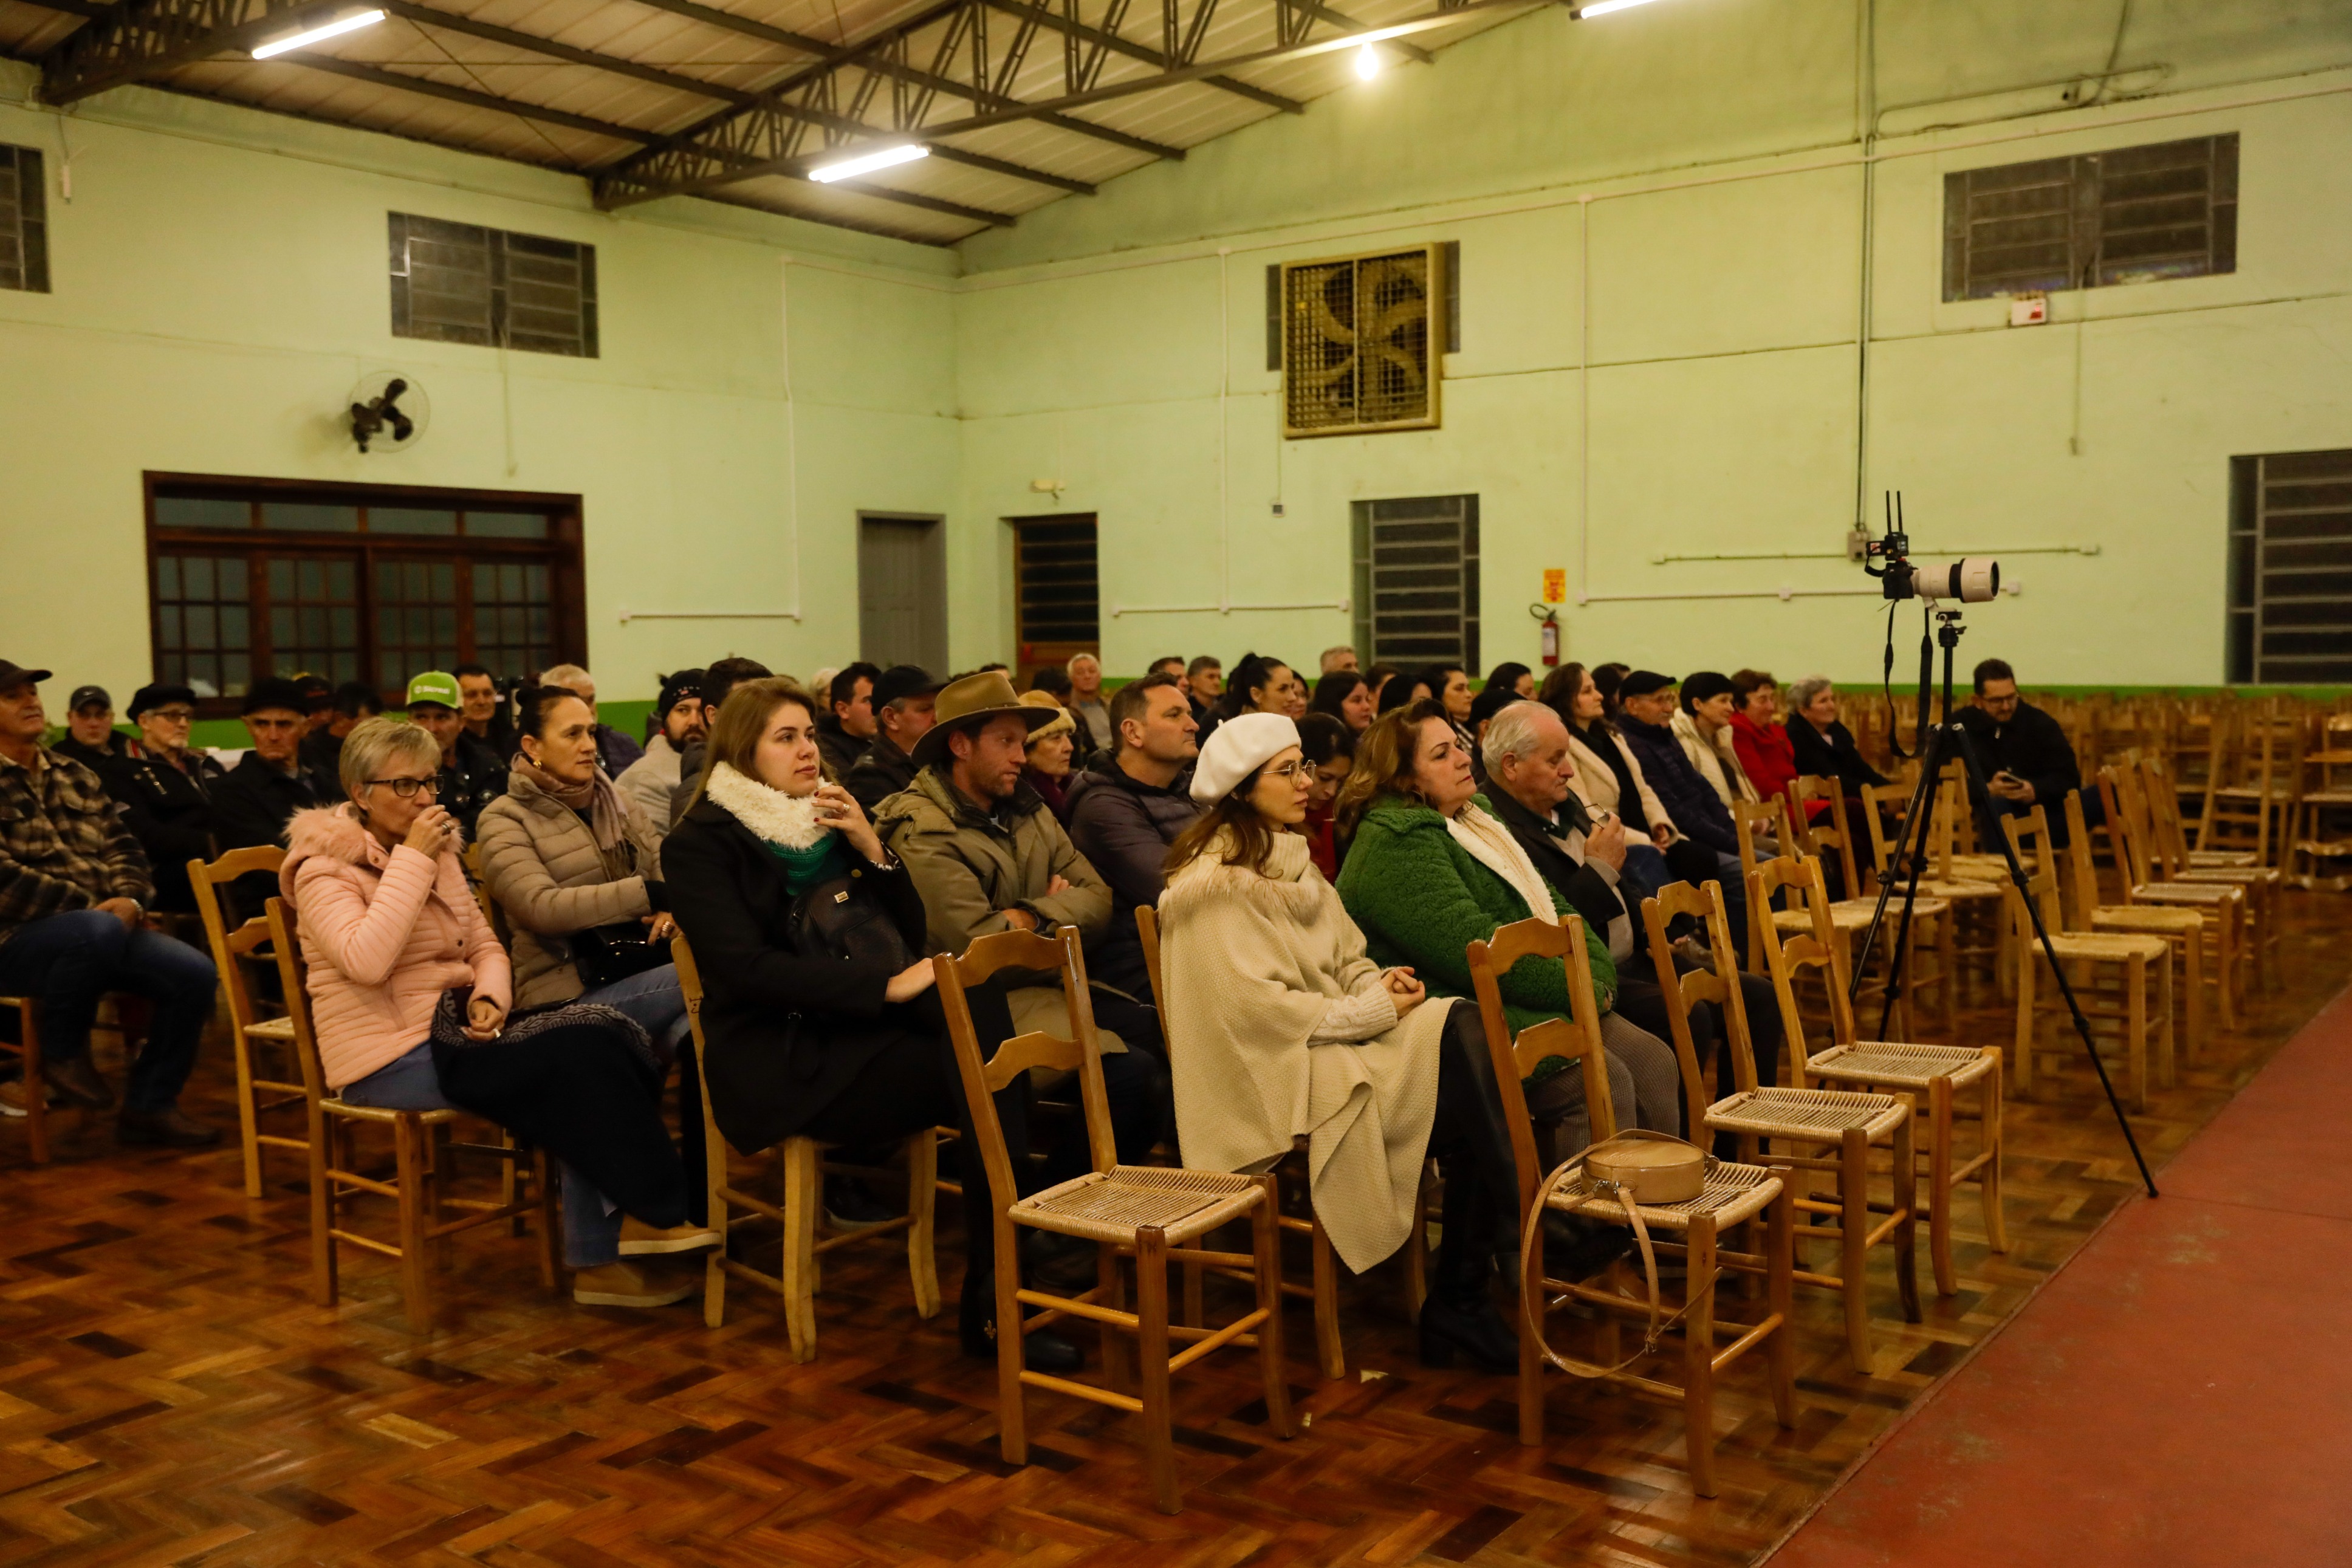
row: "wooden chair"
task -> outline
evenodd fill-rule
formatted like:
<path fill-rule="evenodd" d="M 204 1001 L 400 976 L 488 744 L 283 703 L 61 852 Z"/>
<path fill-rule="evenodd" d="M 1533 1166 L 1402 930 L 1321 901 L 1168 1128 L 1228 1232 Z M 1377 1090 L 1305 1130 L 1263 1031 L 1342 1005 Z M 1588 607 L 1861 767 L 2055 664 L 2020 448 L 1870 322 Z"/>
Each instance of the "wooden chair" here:
<path fill-rule="evenodd" d="M 814 1298 L 819 1285 L 821 1255 L 841 1246 L 905 1230 L 914 1300 L 919 1318 L 936 1317 L 942 1305 L 934 1257 L 939 1130 L 927 1128 L 904 1139 L 908 1212 L 872 1226 L 824 1237 L 822 1186 L 825 1172 L 854 1170 L 824 1161 L 824 1152 L 834 1146 L 803 1135 L 785 1138 L 778 1160 L 782 1207 L 735 1186 L 730 1169 L 730 1146 L 716 1123 L 703 1019 L 705 996 L 696 959 L 682 935 L 670 944 L 701 1079 L 708 1225 L 721 1238 L 705 1259 L 704 1318 L 709 1329 L 724 1326 L 726 1281 L 730 1273 L 776 1292 L 782 1300 L 791 1355 L 795 1364 L 813 1360 L 817 1341 Z M 727 1241 L 734 1227 L 747 1224 L 756 1216 L 782 1226 L 782 1272 L 772 1276 L 730 1255 Z M 887 1177 L 890 1173 L 856 1168 L 853 1174 Z"/>
<path fill-rule="evenodd" d="M 1801 852 L 1828 866 L 1833 856 L 1848 894 L 1829 905 L 1851 972 L 1855 956 L 1853 938 L 1866 930 L 1876 909 L 1875 887 L 1861 875 L 1840 780 L 1821 776 L 1801 776 L 1788 786 L 1789 821 L 1796 826 L 1797 846 L 1783 845 L 1783 855 Z M 1953 1030 L 1956 1016 L 1954 933 L 1948 901 L 1922 890 L 1914 902 L 1906 988 L 1897 1000 L 1893 1027 L 1899 1039 L 1915 1037 L 1912 997 L 1930 986 L 1937 990 L 1945 1032 Z M 1893 899 L 1875 949 L 1869 989 L 1882 997 L 1892 966 L 1902 906 Z M 1802 892 L 1792 888 L 1785 907 L 1771 916 L 1780 933 L 1802 931 L 1810 923 Z M 1818 800 L 1826 807 L 1816 818 L 1809 814 L 1808 804 Z M 1936 955 L 1932 967 L 1920 961 L 1929 950 Z"/>
<path fill-rule="evenodd" d="M 1759 802 L 1733 801 L 1729 808 L 1735 831 L 1744 887 L 1746 876 L 1770 855 L 1760 852 L 1759 844 L 1768 840 L 1773 853 L 1788 852 L 1793 841 L 1790 831 L 1788 801 L 1779 794 Z M 1748 931 L 1738 934 L 1747 950 L 1746 967 L 1751 970 L 1760 966 L 1760 940 L 1754 925 L 1762 915 L 1750 910 Z"/>
<path fill-rule="evenodd" d="M 2157 881 L 2150 828 L 2138 800 L 2138 787 L 2129 769 L 2109 768 L 2099 770 L 2098 782 L 2104 811 L 2118 846 L 2117 855 L 2126 908 L 2189 908 L 2205 922 L 2208 944 L 2216 956 L 2220 1014 L 2223 1028 L 2233 1029 L 2243 993 L 2242 967 L 2248 902 L 2245 888 L 2222 884 Z"/>
<path fill-rule="evenodd" d="M 229 1012 L 246 1195 L 254 1199 L 263 1196 L 262 1148 L 268 1145 L 308 1153 L 308 1138 L 261 1131 L 261 1121 L 268 1112 L 306 1103 L 305 1084 L 285 1076 L 263 1077 L 257 1062 L 256 1046 L 268 1048 L 282 1064 L 279 1073 L 296 1072 L 294 1025 L 290 1016 L 264 1017 L 251 984 L 248 965 L 274 959 L 266 950 L 270 936 L 266 916 L 251 916 L 233 927 L 232 884 L 242 876 L 261 873 L 276 875 L 286 852 L 274 845 L 233 850 L 212 862 L 191 859 L 187 873 Z"/>
<path fill-rule="evenodd" d="M 545 1152 L 517 1149 L 508 1134 L 499 1145 L 452 1142 L 450 1131 L 466 1114 L 460 1112 L 391 1110 L 349 1104 L 325 1084 L 305 986 L 306 976 L 291 914 L 280 897 L 266 904 L 268 943 L 276 960 L 304 1082 L 310 1163 L 313 1293 L 316 1305 L 331 1308 L 339 1301 L 339 1242 L 394 1259 L 399 1266 L 406 1319 L 412 1333 L 430 1333 L 436 1312 L 430 1273 L 449 1236 L 501 1220 L 520 1225 L 535 1210 L 540 1221 L 539 1263 L 542 1285 L 552 1291 L 559 1282 L 557 1196 Z M 446 1191 L 450 1167 L 458 1152 L 479 1153 L 510 1162 L 530 1161 L 530 1187 L 509 1181 L 499 1201 L 454 1197 Z M 396 1206 L 398 1240 L 391 1243 L 342 1228 L 343 1206 L 362 1193 L 390 1198 Z M 354 1132 L 369 1125 L 389 1128 L 394 1141 L 394 1177 L 388 1182 L 357 1169 Z"/>
<path fill-rule="evenodd" d="M 51 1155 L 47 1119 L 49 1110 L 41 1054 L 38 998 L 31 997 L 0 997 L 0 1008 L 14 1010 L 17 1018 L 17 1039 L 14 1041 L 0 1041 L 0 1052 L 16 1057 L 20 1067 L 19 1083 L 26 1135 L 27 1158 L 36 1167 L 48 1165 Z"/>
<path fill-rule="evenodd" d="M 2068 909 L 2069 930 L 2159 936 L 2179 956 L 2185 995 L 2186 1051 L 2195 1061 L 2204 1047 L 2207 1028 L 2202 986 L 2211 978 L 2224 1005 L 2229 999 L 2217 952 L 2208 941 L 2204 916 L 2195 909 L 2142 905 L 2110 905 L 2100 903 L 2100 885 L 2091 852 L 2081 792 L 2074 789 L 2065 795 L 2064 810 L 2069 836 L 2067 853 L 2074 866 L 2074 898 Z"/>
<path fill-rule="evenodd" d="M 1807 1088 L 1809 1078 L 1819 1078 L 1834 1086 L 1891 1091 L 1926 1096 L 1930 1253 L 1939 1295 L 1958 1291 L 1951 1256 L 1951 1214 L 1954 1194 L 1961 1182 L 1978 1183 L 1990 1244 L 1996 1252 L 2009 1250 L 2000 1202 L 2002 1088 L 2002 1061 L 2000 1047 L 1945 1046 L 1866 1040 L 1857 1039 L 1842 949 L 1829 917 L 1818 861 L 1782 859 L 1768 863 L 1750 883 L 1750 902 L 1768 896 L 1780 885 L 1805 883 L 1813 891 L 1808 905 L 1816 914 L 1811 928 L 1783 942 L 1777 929 L 1768 933 L 1766 956 L 1791 1056 L 1791 1084 Z M 1832 1041 L 1826 1050 L 1810 1053 L 1794 993 L 1794 978 L 1807 968 L 1822 969 L 1829 999 Z M 1979 1091 L 1981 1135 L 1978 1152 L 1962 1163 L 1957 1153 L 1955 1123 L 1958 1092 L 1972 1085 Z"/>
<path fill-rule="evenodd" d="M 2032 899 L 2050 937 L 2050 952 L 2066 967 L 2085 1017 L 2108 1017 L 2123 1023 L 2123 1040 L 2135 1109 L 2146 1111 L 2149 1068 L 2147 1040 L 2151 971 L 2156 984 L 2159 1044 L 2158 1072 L 2168 1088 L 2175 1079 L 2171 947 L 2163 936 L 2071 931 L 2065 926 L 2044 807 L 2037 803 L 2025 818 L 2005 817 L 2004 828 L 2021 863 L 2032 868 L 2025 895 Z M 2020 1095 L 2031 1094 L 2038 1043 L 2037 975 L 2047 956 L 2034 933 L 2025 903 L 2013 886 L 2008 892 L 2015 941 L 2019 953 L 2016 1037 L 2011 1076 Z M 2103 1004 L 2095 988 L 2100 966 L 2114 966 L 2120 1001 Z"/>
<path fill-rule="evenodd" d="M 1181 1504 L 1172 1446 L 1171 1375 L 1227 1343 L 1251 1345 L 1258 1354 L 1268 1425 L 1285 1439 L 1294 1433 L 1283 1359 L 1277 1202 L 1273 1176 L 1119 1165 L 1116 1158 L 1097 1032 L 1077 930 L 1065 925 L 1055 937 L 1013 930 L 979 938 L 960 956 L 938 955 L 932 962 L 989 1182 L 994 1240 L 1001 1454 L 1009 1465 L 1027 1463 L 1025 1391 L 1034 1385 L 1140 1416 L 1147 1472 L 1158 1509 L 1174 1514 Z M 1021 1196 L 992 1096 L 1032 1068 L 1069 1071 L 1078 1079 L 1093 1170 L 1025 1198 Z M 1070 1034 L 1034 1031 L 1002 1041 L 984 1058 L 966 992 L 1005 971 L 1059 972 Z M 1217 1329 L 1171 1323 L 1169 1306 L 1170 1261 L 1248 1271 L 1255 1307 Z M 1098 1283 L 1075 1297 L 1021 1287 L 1014 1264 L 1023 1227 L 1079 1238 L 1098 1245 Z M 1107 1387 L 1027 1369 L 1023 1350 L 1025 1335 L 1067 1316 L 1099 1323 Z M 1209 1250 L 1201 1242 L 1220 1227 L 1245 1218 L 1254 1245 L 1248 1254 Z M 1121 1334 L 1136 1340 L 1139 1392 L 1128 1394 Z M 1122 1260 L 1133 1259 L 1138 1310 L 1126 1311 Z"/>
<path fill-rule="evenodd" d="M 1939 899 L 1950 907 L 1952 929 L 1948 955 L 1955 967 L 1955 989 L 1958 974 L 1970 959 L 1987 959 L 1997 985 L 2008 955 L 2007 926 L 2001 890 L 2007 879 L 1990 881 L 1963 877 L 1948 880 L 1935 874 L 1931 852 L 1916 890 L 1920 896 Z M 1907 871 L 1898 867 L 1899 852 L 1907 841 L 1909 792 L 1898 785 L 1863 786 L 1857 794 L 1870 842 L 1874 880 L 1881 883 L 1895 876 L 1898 886 L 1907 883 Z M 1963 930 L 1964 925 L 1975 927 L 1975 941 Z"/>
<path fill-rule="evenodd" d="M 2298 809 L 2286 869 L 2290 880 L 2302 888 L 2345 892 L 2352 884 L 2352 714 L 2335 714 L 2324 717 L 2320 745 L 2304 755 L 2304 773 L 2296 791 Z M 2337 868 L 2335 874 L 2327 874 L 2330 863 Z"/>
<path fill-rule="evenodd" d="M 2277 984 L 2276 962 L 2280 940 L 2279 901 L 2284 879 L 2275 868 L 2264 865 L 2232 866 L 2192 863 L 2185 844 L 2177 800 L 2159 767 L 2142 758 L 2137 768 L 2126 767 L 2118 770 L 2126 810 L 2149 826 L 2146 842 L 2153 849 L 2155 873 L 2164 883 L 2236 886 L 2245 891 L 2244 945 L 2253 958 L 2256 977 L 2267 988 Z"/>
<path fill-rule="evenodd" d="M 1849 1350 L 1855 1370 L 1866 1375 L 1873 1370 L 1864 1278 L 1868 1248 L 1888 1241 L 1895 1250 L 1896 1281 L 1908 1321 L 1920 1319 L 1916 1277 L 1914 1193 L 1893 1179 L 1890 1201 L 1874 1206 L 1868 1196 L 1870 1149 L 1878 1145 L 1890 1149 L 1892 1171 L 1916 1170 L 1909 1101 L 1886 1094 L 1759 1085 L 1739 987 L 1706 970 L 1677 975 L 1663 936 L 1670 921 L 1684 915 L 1699 917 L 1711 936 L 1729 936 L 1719 882 L 1702 888 L 1678 883 L 1643 903 L 1642 914 L 1689 1104 L 1688 1125 L 1737 1136 L 1742 1162 L 1782 1172 L 1793 1213 L 1836 1215 L 1836 1227 L 1795 1224 L 1795 1239 L 1838 1242 L 1843 1266 L 1836 1276 L 1794 1269 L 1795 1281 L 1837 1291 L 1843 1297 Z M 1724 1020 L 1735 1091 L 1707 1104 L 1688 1014 L 1702 1002 L 1717 1003 Z M 1829 1172 L 1835 1180 L 1833 1202 L 1814 1198 L 1800 1173 Z M 1799 1152 L 1759 1151 L 1765 1138 L 1799 1145 Z M 1874 1226 L 1873 1208 L 1888 1216 Z"/>
<path fill-rule="evenodd" d="M 1286 1184 L 1298 1197 L 1294 1207 L 1305 1212 L 1277 1211 L 1280 1230 L 1307 1238 L 1310 1253 L 1311 1284 L 1302 1285 L 1284 1277 L 1280 1288 L 1283 1294 L 1312 1302 L 1318 1359 L 1326 1378 L 1338 1379 L 1345 1376 L 1344 1347 L 1339 1318 L 1338 1284 L 1339 1264 L 1326 1230 L 1315 1213 L 1307 1171 L 1308 1138 L 1297 1135 L 1289 1153 L 1273 1167 L 1279 1199 Z M 1161 977 L 1161 961 L 1156 908 L 1139 904 L 1135 915 L 1149 978 L 1160 1012 L 1163 1039 L 1173 1040 L 1171 1016 Z M 1203 1322 L 1202 1267 L 1187 1263 L 1182 1270 L 1181 1323 L 1197 1327 Z M 1406 1245 L 1425 1247 L 1425 1227 L 1416 1226 Z"/>
<path fill-rule="evenodd" d="M 1546 1392 L 1543 1370 L 1548 1362 L 1575 1375 L 1644 1391 L 1683 1404 L 1690 1482 L 1697 1495 L 1714 1497 L 1718 1490 L 1714 1466 L 1716 1381 L 1741 1356 L 1762 1345 L 1776 1416 L 1783 1428 L 1794 1426 L 1794 1355 L 1791 1312 L 1791 1214 L 1782 1179 L 1760 1166 L 1708 1161 L 1702 1194 L 1685 1202 L 1639 1208 L 1659 1252 L 1682 1258 L 1686 1267 L 1685 1301 L 1678 1311 L 1683 1367 L 1681 1385 L 1635 1374 L 1621 1354 L 1619 1316 L 1647 1317 L 1647 1301 L 1625 1294 L 1626 1265 L 1610 1264 L 1604 1288 L 1549 1276 L 1535 1208 L 1545 1180 L 1521 1082 L 1546 1059 L 1561 1058 L 1581 1070 L 1593 1142 L 1612 1138 L 1617 1133 L 1580 917 L 1570 915 L 1559 925 L 1533 918 L 1507 925 L 1467 948 L 1473 984 L 1493 1058 L 1517 1175 L 1517 1215 L 1526 1248 L 1521 1265 L 1518 1390 L 1519 1441 L 1532 1447 L 1544 1441 Z M 1502 1002 L 1498 977 L 1529 956 L 1565 965 L 1572 1016 L 1545 1020 L 1513 1037 Z M 1600 1312 L 1597 1360 L 1585 1362 L 1557 1355 L 1539 1344 L 1544 1323 L 1554 1308 L 1573 1303 Z M 1561 1167 L 1568 1175 L 1548 1200 L 1549 1208 L 1607 1224 L 1631 1225 L 1617 1197 L 1581 1177 L 1581 1152 Z M 1765 1276 L 1767 1314 L 1754 1324 L 1718 1321 L 1716 1314 L 1719 1269 L 1741 1266 Z M 1760 1216 L 1766 1217 L 1765 1249 L 1759 1255 L 1722 1251 L 1719 1236 Z M 1735 1332 L 1731 1344 L 1716 1349 L 1717 1328 Z"/>
<path fill-rule="evenodd" d="M 1935 794 L 1936 814 L 1931 823 L 1930 837 L 1937 849 L 1932 872 L 1939 880 L 1989 882 L 2000 886 L 2010 881 L 2006 860 L 1997 852 L 1977 852 L 1977 820 L 1970 805 L 1963 764 L 1957 760 L 1943 765 Z"/>
<path fill-rule="evenodd" d="M 2190 866 L 2270 866 L 2279 861 L 2295 813 L 2293 799 L 2302 768 L 2303 727 L 2300 715 L 2266 705 L 2242 715 L 2225 743 L 2216 749 L 2201 802 L 2194 850 L 2183 848 Z M 2178 819 L 2178 791 L 2166 795 Z"/>

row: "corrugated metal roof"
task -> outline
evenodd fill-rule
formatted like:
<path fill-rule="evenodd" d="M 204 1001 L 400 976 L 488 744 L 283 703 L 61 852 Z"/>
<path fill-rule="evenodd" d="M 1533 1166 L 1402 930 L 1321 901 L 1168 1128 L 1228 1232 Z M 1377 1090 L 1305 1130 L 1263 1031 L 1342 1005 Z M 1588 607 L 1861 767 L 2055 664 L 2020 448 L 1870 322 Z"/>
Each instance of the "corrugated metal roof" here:
<path fill-rule="evenodd" d="M 862 44 L 913 21 L 901 58 L 916 71 L 968 69 L 968 35 L 951 68 L 937 58 L 954 13 L 931 0 L 384 0 L 395 13 L 383 23 L 268 62 L 228 53 L 176 67 L 153 85 L 590 175 L 604 172 L 650 145 L 738 110 L 746 99 L 816 71 L 823 60 L 771 35 L 780 31 L 817 48 Z M 729 202 L 930 244 L 949 244 L 989 226 L 988 214 L 1013 218 L 1071 193 L 1038 179 L 937 156 L 872 174 L 866 192 L 772 173 L 738 180 L 709 193 Z M 1092 185 L 1159 160 L 1153 152 L 1071 127 L 1074 120 L 1166 148 L 1187 149 L 1280 112 L 1276 107 L 1205 81 L 1189 81 L 1076 108 L 1060 125 L 1026 118 L 957 133 L 936 146 Z M 0 0 L 0 53 L 37 60 L 85 26 L 94 0 L 57 0 L 67 11 L 19 0 Z M 1193 57 L 1212 61 L 1277 47 L 1283 7 L 1276 0 L 1220 0 Z M 1267 63 L 1232 73 L 1234 80 L 1304 103 L 1354 81 L 1352 49 Z M 996 89 L 1024 103 L 1055 99 L 1068 91 L 1063 34 L 1040 26 L 1019 69 Z M 1107 52 L 1096 82 L 1105 86 L 1157 77 L 1162 43 L 1158 9 L 1137 6 L 1118 36 L 1154 58 Z M 864 120 L 887 126 L 894 89 L 920 93 L 850 64 L 837 71 L 828 112 Z M 1374 28 L 1426 14 L 1429 0 L 1343 0 L 1348 21 Z M 1411 41 L 1433 51 L 1517 14 L 1479 12 Z M 922 124 L 972 117 L 971 95 L 936 91 Z M 1001 63 L 1024 20 L 1000 10 L 989 15 L 991 57 Z M 812 128 L 799 145 L 803 153 L 823 151 L 827 132 Z M 966 210 L 944 211 L 874 193 L 875 189 Z M 1100 4 L 1081 8 L 1087 26 L 1103 26 Z M 1313 36 L 1328 38 L 1338 29 L 1326 16 Z"/>

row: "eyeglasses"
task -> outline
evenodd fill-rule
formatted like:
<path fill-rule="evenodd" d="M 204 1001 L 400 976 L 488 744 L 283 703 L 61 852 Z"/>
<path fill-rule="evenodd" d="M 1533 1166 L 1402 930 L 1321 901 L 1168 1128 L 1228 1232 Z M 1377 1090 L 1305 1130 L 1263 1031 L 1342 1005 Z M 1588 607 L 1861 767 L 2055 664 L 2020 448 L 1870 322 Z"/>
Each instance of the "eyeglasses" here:
<path fill-rule="evenodd" d="M 194 709 L 182 707 L 168 707 L 150 710 L 143 716 L 167 721 L 181 723 L 193 722 Z"/>
<path fill-rule="evenodd" d="M 388 788 L 399 798 L 404 800 L 413 798 L 420 791 L 437 796 L 439 786 L 438 779 L 399 778 L 363 780 L 365 787 L 372 788 L 379 786 Z"/>
<path fill-rule="evenodd" d="M 1275 777 L 1294 781 L 1302 777 L 1312 777 L 1313 765 L 1302 759 L 1277 767 L 1270 768 L 1267 771 Z"/>

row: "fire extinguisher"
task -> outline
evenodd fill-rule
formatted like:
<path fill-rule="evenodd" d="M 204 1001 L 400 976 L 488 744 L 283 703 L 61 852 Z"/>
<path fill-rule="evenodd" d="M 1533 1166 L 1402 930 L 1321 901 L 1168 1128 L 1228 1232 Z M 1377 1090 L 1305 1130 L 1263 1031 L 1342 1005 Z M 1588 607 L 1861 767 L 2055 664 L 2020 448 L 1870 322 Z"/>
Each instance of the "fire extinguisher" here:
<path fill-rule="evenodd" d="M 1556 608 L 1543 604 L 1531 604 L 1529 612 L 1540 622 L 1540 661 L 1546 667 L 1556 667 L 1560 662 L 1560 632 Z"/>

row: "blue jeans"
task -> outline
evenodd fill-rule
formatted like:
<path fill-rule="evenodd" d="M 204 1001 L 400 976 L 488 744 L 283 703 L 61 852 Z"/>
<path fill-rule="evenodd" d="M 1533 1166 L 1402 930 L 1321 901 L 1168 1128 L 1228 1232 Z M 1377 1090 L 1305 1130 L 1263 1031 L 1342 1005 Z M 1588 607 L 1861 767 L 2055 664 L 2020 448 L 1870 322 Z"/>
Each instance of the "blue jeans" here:
<path fill-rule="evenodd" d="M 621 1213 L 567 1164 L 562 1166 L 561 1192 L 562 1200 L 566 1267 L 577 1270 L 598 1267 L 617 1260 Z M 377 1071 L 343 1087 L 338 1096 L 348 1103 L 373 1108 L 420 1111 L 457 1110 L 441 1092 L 429 1041 L 416 1046 Z"/>
<path fill-rule="evenodd" d="M 629 977 L 585 992 L 575 1000 L 609 1006 L 629 1016 L 646 1030 L 663 1061 L 675 1060 L 680 1045 L 689 1032 L 690 1025 L 675 964 L 667 964 Z"/>
<path fill-rule="evenodd" d="M 0 945 L 0 993 L 36 998 L 44 1054 L 52 1061 L 87 1060 L 98 1003 L 106 992 L 123 990 L 154 1002 L 149 1033 L 128 1075 L 122 1103 L 126 1113 L 171 1110 L 193 1067 L 204 1029 L 213 1011 L 218 975 L 210 957 L 193 946 L 143 927 L 131 931 L 109 911 L 81 910 L 41 917 L 20 926 Z"/>

